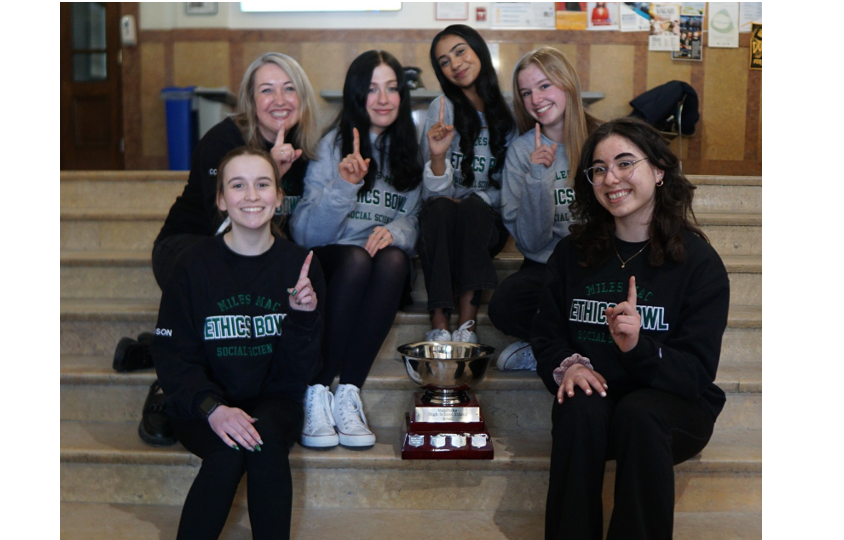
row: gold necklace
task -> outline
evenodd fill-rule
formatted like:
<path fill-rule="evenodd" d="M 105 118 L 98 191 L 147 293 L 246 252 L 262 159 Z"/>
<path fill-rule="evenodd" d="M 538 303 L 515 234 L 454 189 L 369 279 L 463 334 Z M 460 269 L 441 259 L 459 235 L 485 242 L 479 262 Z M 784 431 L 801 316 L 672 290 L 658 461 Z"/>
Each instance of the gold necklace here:
<path fill-rule="evenodd" d="M 621 263 L 621 269 L 625 268 L 626 264 L 631 260 L 643 252 L 646 247 L 650 244 L 650 239 L 639 251 L 625 261 L 621 257 L 616 247 L 614 246 L 615 251 L 618 258 Z"/>

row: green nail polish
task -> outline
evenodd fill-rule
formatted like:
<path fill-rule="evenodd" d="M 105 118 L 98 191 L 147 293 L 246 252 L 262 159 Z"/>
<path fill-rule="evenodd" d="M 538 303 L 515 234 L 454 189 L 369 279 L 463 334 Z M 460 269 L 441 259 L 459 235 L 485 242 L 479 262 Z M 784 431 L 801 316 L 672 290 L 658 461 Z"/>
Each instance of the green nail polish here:
<path fill-rule="evenodd" d="M 240 449 L 238 445 L 236 444 L 235 444 L 231 447 L 235 450 L 238 450 L 239 452 Z"/>
<path fill-rule="evenodd" d="M 255 445 L 254 447 L 254 451 L 255 450 L 259 452 L 261 451 L 261 446 L 259 445 Z"/>
<path fill-rule="evenodd" d="M 292 296 L 296 295 L 298 291 L 298 289 L 293 289 L 289 294 Z"/>

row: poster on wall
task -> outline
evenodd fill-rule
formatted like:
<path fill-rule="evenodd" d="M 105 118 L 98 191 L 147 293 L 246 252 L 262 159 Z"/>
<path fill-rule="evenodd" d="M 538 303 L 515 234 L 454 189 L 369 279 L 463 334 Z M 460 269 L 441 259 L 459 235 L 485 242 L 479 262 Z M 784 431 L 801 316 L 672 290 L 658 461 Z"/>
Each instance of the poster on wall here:
<path fill-rule="evenodd" d="M 650 2 L 626 2 L 619 4 L 619 16 L 620 28 L 622 32 L 645 31 L 650 31 L 650 16 L 649 14 Z"/>
<path fill-rule="evenodd" d="M 491 11 L 491 22 L 493 28 L 555 28 L 555 7 L 554 2 L 497 2 L 492 4 Z"/>
<path fill-rule="evenodd" d="M 435 20 L 447 20 L 464 21 L 468 20 L 469 5 L 468 2 L 436 2 L 435 13 Z"/>
<path fill-rule="evenodd" d="M 735 2 L 726 3 L 712 2 L 709 6 L 708 37 L 708 46 L 720 48 L 738 48 L 739 44 L 739 25 L 738 21 L 739 9 L 739 4 Z"/>
<path fill-rule="evenodd" d="M 618 13 L 618 3 L 614 2 L 589 2 L 587 5 L 587 12 L 589 16 L 587 22 L 587 30 L 619 30 Z"/>
<path fill-rule="evenodd" d="M 702 61 L 702 29 L 706 6 L 706 2 L 697 2 L 693 3 L 684 3 L 681 5 L 680 20 L 680 47 L 678 51 L 672 51 L 672 59 L 677 60 L 685 60 Z"/>
<path fill-rule="evenodd" d="M 752 23 L 750 39 L 750 69 L 757 70 L 762 70 L 762 24 L 756 23 Z"/>
<path fill-rule="evenodd" d="M 674 51 L 680 49 L 680 4 L 672 3 L 651 3 L 650 18 L 651 33 L 649 37 L 649 51 Z"/>
<path fill-rule="evenodd" d="M 557 29 L 568 30 L 585 30 L 587 27 L 587 2 L 555 2 L 555 25 Z"/>
<path fill-rule="evenodd" d="M 739 32 L 751 32 L 753 22 L 762 24 L 762 2 L 740 2 L 740 23 Z"/>

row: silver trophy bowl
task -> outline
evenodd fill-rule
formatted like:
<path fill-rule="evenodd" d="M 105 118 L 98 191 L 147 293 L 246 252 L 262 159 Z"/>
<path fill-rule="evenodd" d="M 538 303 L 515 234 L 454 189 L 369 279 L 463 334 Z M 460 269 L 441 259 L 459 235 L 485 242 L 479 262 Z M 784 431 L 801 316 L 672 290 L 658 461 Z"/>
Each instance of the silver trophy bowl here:
<path fill-rule="evenodd" d="M 437 405 L 455 405 L 469 402 L 470 398 L 466 391 L 478 385 L 484 378 L 495 348 L 487 345 L 458 342 L 427 341 L 402 345 L 397 348 L 403 359 L 408 376 L 416 385 L 426 390 L 421 401 Z"/>

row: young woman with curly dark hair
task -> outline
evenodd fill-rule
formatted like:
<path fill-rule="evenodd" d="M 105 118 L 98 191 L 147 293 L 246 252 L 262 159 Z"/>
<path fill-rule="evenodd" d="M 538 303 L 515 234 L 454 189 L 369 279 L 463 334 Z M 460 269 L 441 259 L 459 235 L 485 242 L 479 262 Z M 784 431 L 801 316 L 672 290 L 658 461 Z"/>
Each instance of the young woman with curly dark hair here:
<path fill-rule="evenodd" d="M 603 536 L 602 493 L 605 460 L 616 459 L 614 506 L 607 539 L 672 538 L 674 499 L 674 465 L 697 455 L 708 443 L 726 394 L 714 384 L 729 307 L 729 281 L 723 262 L 695 223 L 692 206 L 694 186 L 681 174 L 677 160 L 657 131 L 638 119 L 618 119 L 598 127 L 585 142 L 575 180 L 576 197 L 572 207 L 577 222 L 570 235 L 559 242 L 548 262 L 547 280 L 533 325 L 531 344 L 537 358 L 537 373 L 555 397 L 552 412 L 552 457 L 546 512 L 546 539 L 599 539 Z"/>

